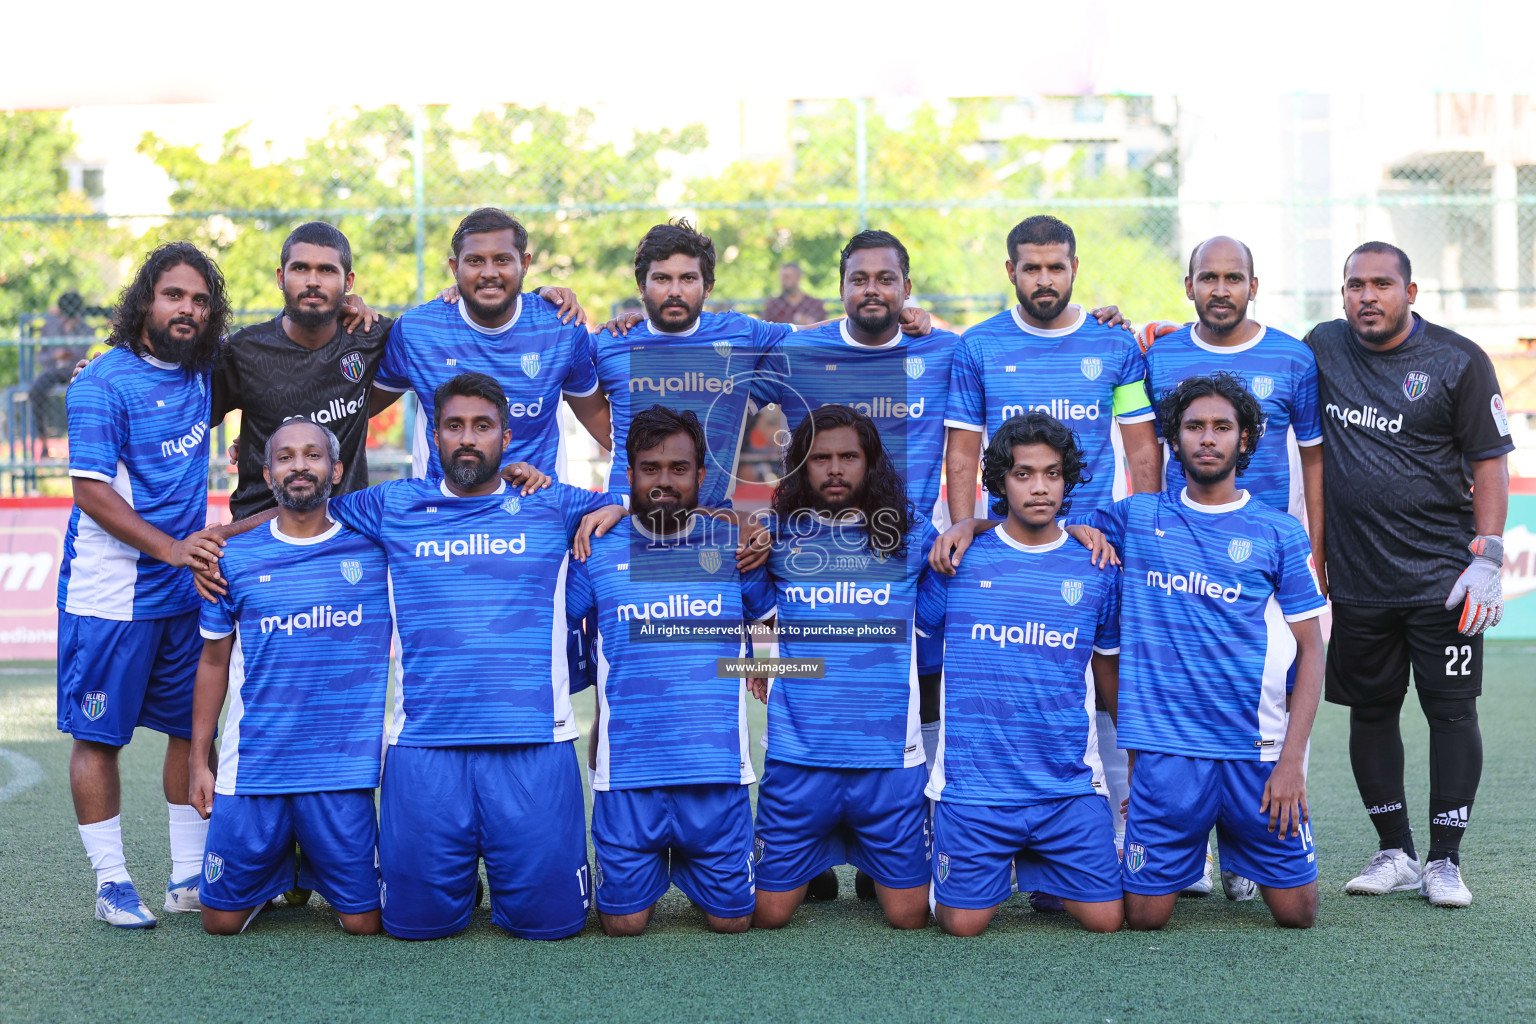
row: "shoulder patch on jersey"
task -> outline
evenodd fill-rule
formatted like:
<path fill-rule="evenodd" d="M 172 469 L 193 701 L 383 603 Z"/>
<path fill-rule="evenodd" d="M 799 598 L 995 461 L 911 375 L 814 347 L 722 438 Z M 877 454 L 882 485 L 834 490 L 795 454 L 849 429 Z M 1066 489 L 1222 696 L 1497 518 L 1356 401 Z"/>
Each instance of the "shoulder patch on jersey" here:
<path fill-rule="evenodd" d="M 340 573 L 349 584 L 355 585 L 360 581 L 363 575 L 363 570 L 360 560 L 341 560 L 340 565 Z"/>
<path fill-rule="evenodd" d="M 1490 400 L 1491 414 L 1499 434 L 1506 437 L 1510 435 L 1510 428 L 1503 400 L 1501 394 L 1495 393 Z"/>
<path fill-rule="evenodd" d="M 1103 371 L 1103 363 L 1101 358 L 1097 357 L 1086 357 L 1081 360 L 1080 368 L 1083 375 L 1090 381 L 1098 379 L 1101 375 Z"/>
<path fill-rule="evenodd" d="M 1247 560 L 1252 552 L 1252 541 L 1247 538 L 1234 538 L 1229 542 L 1228 553 L 1233 562 L 1241 563 Z"/>
<path fill-rule="evenodd" d="M 1411 401 L 1416 401 L 1425 394 L 1431 381 L 1430 375 L 1421 371 L 1410 371 L 1406 376 L 1402 386 L 1405 396 Z"/>
<path fill-rule="evenodd" d="M 538 352 L 529 352 L 522 355 L 520 361 L 521 368 L 526 375 L 531 378 L 538 374 L 540 366 L 540 356 Z"/>
<path fill-rule="evenodd" d="M 1081 580 L 1069 579 L 1062 582 L 1060 588 L 1062 598 L 1070 605 L 1074 606 L 1081 600 L 1083 593 L 1083 584 Z"/>
<path fill-rule="evenodd" d="M 340 371 L 344 378 L 354 383 L 360 382 L 363 376 L 365 368 L 365 362 L 361 353 L 357 351 L 351 351 L 340 357 L 339 363 Z"/>
<path fill-rule="evenodd" d="M 1274 392 L 1274 381 L 1272 377 L 1261 375 L 1253 377 L 1251 384 L 1251 392 L 1260 400 L 1266 399 Z"/>

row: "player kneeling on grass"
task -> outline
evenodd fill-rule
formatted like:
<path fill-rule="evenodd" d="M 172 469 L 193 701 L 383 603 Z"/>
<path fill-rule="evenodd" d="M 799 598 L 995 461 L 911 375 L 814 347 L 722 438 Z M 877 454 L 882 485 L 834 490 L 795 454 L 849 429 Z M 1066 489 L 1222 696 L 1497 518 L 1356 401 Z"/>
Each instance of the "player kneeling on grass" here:
<path fill-rule="evenodd" d="M 806 416 L 794 430 L 784 458 L 785 473 L 773 496 L 775 542 L 768 561 L 777 596 L 780 655 L 793 661 L 822 661 L 822 677 L 785 677 L 752 685 L 768 704 L 765 767 L 757 808 L 758 890 L 754 927 L 786 925 L 814 877 L 845 861 L 871 876 L 886 919 L 897 929 L 921 928 L 927 924 L 928 852 L 925 755 L 920 730 L 918 684 L 912 624 L 919 582 L 929 572 L 924 554 L 938 535 L 926 518 L 914 515 L 899 475 L 870 419 L 846 405 L 827 405 Z"/>
<path fill-rule="evenodd" d="M 933 913 L 950 935 L 979 936 L 1010 893 L 1010 861 L 1017 866 L 1019 889 L 1058 894 L 1068 912 L 1090 931 L 1114 932 L 1124 921 L 1114 827 L 1097 746 L 1096 709 L 1113 710 L 1119 645 L 1120 573 L 1112 567 L 1095 568 L 1093 553 L 1070 540 L 1057 521 L 1073 488 L 1087 477 L 1073 431 L 1038 410 L 1004 422 L 984 453 L 983 484 L 994 498 L 993 511 L 1008 517 L 971 544 L 954 576 L 932 573 L 922 584 L 917 613 L 918 628 L 944 637 L 943 727 L 927 795 L 934 799 Z"/>
<path fill-rule="evenodd" d="M 269 900 L 294 886 L 296 841 L 300 846 L 300 885 L 318 890 L 336 911 L 349 934 L 376 934 L 381 928 L 374 789 L 379 782 L 392 624 L 385 554 L 372 541 L 333 522 L 327 515 L 328 498 L 343 476 L 337 437 L 327 428 L 306 420 L 290 420 L 271 435 L 265 448 L 265 476 L 278 503 L 277 517 L 228 541 L 220 564 L 225 594 L 203 608 L 200 625 L 204 642 L 194 694 L 189 801 L 210 824 L 199 890 L 205 931 L 221 935 L 239 934 Z M 231 700 L 216 773 L 208 767 L 210 747 L 227 693 Z"/>
<path fill-rule="evenodd" d="M 738 659 L 752 653 L 743 640 L 742 621 L 770 618 L 775 594 L 762 567 L 742 574 L 735 565 L 736 527 L 698 512 L 706 451 L 704 429 L 693 411 L 678 413 L 657 405 L 634 416 L 625 440 L 632 515 L 592 543 L 590 557 L 572 567 L 566 590 L 567 613 L 574 624 L 595 611 L 598 710 L 592 780 L 593 798 L 594 892 L 603 929 L 612 937 L 641 934 L 658 900 L 673 883 L 703 910 L 714 932 L 746 932 L 754 909 L 753 826 L 747 787 L 755 780 L 748 748 L 743 680 L 719 675 L 717 659 Z"/>
<path fill-rule="evenodd" d="M 1236 484 L 1262 434 L 1263 411 L 1240 377 L 1220 372 L 1186 378 L 1160 401 L 1163 435 L 1185 468 L 1183 490 L 1134 495 L 1081 519 L 1104 532 L 1124 560 L 1122 638 L 1117 721 L 1120 745 L 1133 753 L 1123 864 L 1126 922 L 1134 929 L 1157 929 L 1168 923 L 1179 892 L 1203 873 L 1208 832 L 1216 826 L 1223 866 L 1257 882 L 1278 925 L 1310 928 L 1317 911 L 1316 863 L 1306 799 L 1304 757 L 1322 686 L 1323 646 L 1317 618 L 1324 609 L 1305 530 L 1297 520 L 1254 499 Z M 1286 709 L 1286 676 L 1294 659 L 1296 678 L 1290 709 Z"/>

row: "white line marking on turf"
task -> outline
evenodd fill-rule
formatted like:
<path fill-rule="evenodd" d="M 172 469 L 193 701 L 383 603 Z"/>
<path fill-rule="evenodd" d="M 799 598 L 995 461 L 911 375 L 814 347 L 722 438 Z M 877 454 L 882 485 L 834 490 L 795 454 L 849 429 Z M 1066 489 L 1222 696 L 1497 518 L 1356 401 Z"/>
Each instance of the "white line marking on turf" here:
<path fill-rule="evenodd" d="M 12 778 L 0 788 L 0 803 L 3 803 L 41 782 L 44 776 L 41 768 L 32 758 L 0 747 L 0 761 L 4 761 L 10 766 Z"/>

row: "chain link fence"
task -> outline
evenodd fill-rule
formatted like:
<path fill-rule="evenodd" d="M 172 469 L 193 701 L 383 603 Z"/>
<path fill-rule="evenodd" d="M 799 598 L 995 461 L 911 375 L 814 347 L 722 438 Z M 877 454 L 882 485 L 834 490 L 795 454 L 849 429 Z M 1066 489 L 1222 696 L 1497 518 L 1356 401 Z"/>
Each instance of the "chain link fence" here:
<path fill-rule="evenodd" d="M 1252 244 L 1262 285 L 1256 316 L 1293 332 L 1337 315 L 1342 256 L 1367 237 L 1394 240 L 1414 256 L 1421 312 L 1496 348 L 1536 336 L 1536 169 L 1473 150 L 1415 151 L 1386 166 L 1373 186 L 1343 195 L 1326 172 L 1331 158 L 1299 143 L 1275 195 L 1257 185 L 1239 201 L 1203 198 L 1174 105 L 1137 97 L 955 100 L 920 104 L 842 99 L 793 103 L 769 145 L 731 152 L 701 124 L 634 130 L 617 142 L 591 112 L 508 106 L 476 111 L 439 107 L 336 110 L 327 129 L 296 145 L 273 147 L 234 124 L 216 153 L 146 134 L 138 148 L 172 183 L 161 210 L 115 210 L 103 200 L 99 171 L 71 164 L 74 136 L 61 112 L 0 114 L 0 335 L 0 372 L 14 461 L 40 455 L 16 449 L 19 399 L 51 361 L 34 346 L 43 334 L 58 335 L 58 296 L 69 290 L 82 296 L 87 334 L 99 334 L 104 311 L 143 253 L 162 241 L 187 237 L 216 255 L 242 324 L 270 317 L 281 303 L 273 278 L 282 239 L 297 222 L 320 218 L 337 224 L 352 240 L 357 289 L 375 308 L 394 311 L 423 301 L 451 282 L 445 261 L 453 228 L 464 214 L 484 204 L 504 207 L 528 225 L 532 255 L 529 283 L 571 286 L 598 320 L 634 297 L 633 248 L 648 226 L 684 214 L 714 238 L 719 258 L 713 305 L 753 312 L 778 288 L 776 270 L 789 260 L 803 267 L 807 294 L 836 299 L 838 250 L 861 227 L 885 227 L 912 251 L 914 292 L 941 320 L 964 328 L 1015 301 L 1002 267 L 1007 229 L 1028 214 L 1053 212 L 1074 226 L 1082 262 L 1075 298 L 1089 305 L 1116 303 L 1133 319 L 1188 317 L 1183 281 L 1190 246 L 1212 233 L 1234 233 Z M 1515 389 L 1512 408 L 1536 410 L 1536 397 Z"/>

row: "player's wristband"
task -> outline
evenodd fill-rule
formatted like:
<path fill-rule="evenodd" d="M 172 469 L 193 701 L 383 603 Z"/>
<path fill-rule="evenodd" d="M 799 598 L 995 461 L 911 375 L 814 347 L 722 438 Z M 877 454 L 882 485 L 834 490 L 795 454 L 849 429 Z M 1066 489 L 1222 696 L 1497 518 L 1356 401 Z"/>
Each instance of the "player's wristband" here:
<path fill-rule="evenodd" d="M 1476 558 L 1483 558 L 1498 566 L 1503 566 L 1503 541 L 1501 536 L 1495 535 L 1478 535 L 1469 543 L 1468 548 Z"/>

